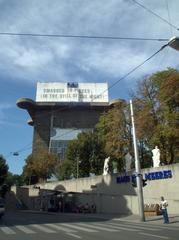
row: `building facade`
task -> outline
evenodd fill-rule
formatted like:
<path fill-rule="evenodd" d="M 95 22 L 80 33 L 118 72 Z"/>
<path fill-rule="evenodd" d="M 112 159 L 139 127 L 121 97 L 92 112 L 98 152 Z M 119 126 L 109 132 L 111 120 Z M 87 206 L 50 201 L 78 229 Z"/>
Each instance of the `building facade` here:
<path fill-rule="evenodd" d="M 32 153 L 36 153 L 43 150 L 47 150 L 58 155 L 60 159 L 65 159 L 65 150 L 69 141 L 76 138 L 79 133 L 83 131 L 92 131 L 98 121 L 101 114 L 109 109 L 111 105 L 108 99 L 108 88 L 107 83 L 37 83 L 36 100 L 21 98 L 17 101 L 17 106 L 28 111 L 31 119 L 28 123 L 30 125 L 34 128 Z"/>

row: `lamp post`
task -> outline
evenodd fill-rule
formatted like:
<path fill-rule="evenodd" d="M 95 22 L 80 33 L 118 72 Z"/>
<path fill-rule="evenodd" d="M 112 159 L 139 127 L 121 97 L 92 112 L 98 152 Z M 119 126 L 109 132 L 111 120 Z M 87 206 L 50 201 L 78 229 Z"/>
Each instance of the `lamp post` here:
<path fill-rule="evenodd" d="M 79 158 L 79 152 L 77 153 L 76 164 L 76 193 L 78 189 L 78 185 L 77 187 L 78 184 L 79 172 L 79 165 L 81 162 Z"/>
<path fill-rule="evenodd" d="M 139 210 L 140 219 L 141 221 L 145 221 L 144 208 L 143 192 L 142 183 L 142 178 L 140 165 L 138 153 L 137 143 L 135 127 L 134 117 L 132 100 L 130 100 L 131 120 L 132 122 L 133 142 L 134 148 L 135 161 L 135 165 L 136 177 L 138 196 Z M 165 47 L 169 46 L 174 49 L 178 51 L 179 51 L 179 37 L 171 37 L 173 38 L 169 39 L 168 43 L 161 48 L 162 51 Z"/>
<path fill-rule="evenodd" d="M 76 172 L 77 177 L 76 175 L 77 180 L 79 177 L 79 156 L 77 156 L 77 160 L 76 164 L 77 162 L 76 171 Z"/>
<path fill-rule="evenodd" d="M 142 178 L 140 165 L 138 152 L 137 143 L 135 127 L 134 117 L 133 108 L 132 100 L 130 100 L 131 120 L 132 122 L 133 142 L 134 146 L 135 164 L 136 178 L 137 185 L 138 199 L 139 211 L 140 219 L 143 223 L 145 221 L 144 208 L 143 192 L 142 183 Z"/>

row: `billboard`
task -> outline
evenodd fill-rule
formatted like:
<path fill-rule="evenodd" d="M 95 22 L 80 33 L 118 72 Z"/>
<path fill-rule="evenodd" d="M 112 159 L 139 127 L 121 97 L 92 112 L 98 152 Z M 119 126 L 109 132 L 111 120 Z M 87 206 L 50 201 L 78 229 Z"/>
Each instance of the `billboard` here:
<path fill-rule="evenodd" d="M 71 83 L 73 82 L 67 83 L 54 82 L 48 83 L 44 83 L 38 82 L 37 85 L 36 98 L 36 102 L 108 102 L 108 87 L 107 83 Z"/>

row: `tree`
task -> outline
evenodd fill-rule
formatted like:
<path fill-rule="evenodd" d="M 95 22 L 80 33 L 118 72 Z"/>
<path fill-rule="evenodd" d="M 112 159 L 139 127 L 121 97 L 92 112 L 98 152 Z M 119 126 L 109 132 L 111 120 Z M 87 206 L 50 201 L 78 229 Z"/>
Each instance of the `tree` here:
<path fill-rule="evenodd" d="M 23 185 L 24 184 L 24 180 L 22 176 L 17 174 L 14 174 L 10 172 L 8 172 L 5 182 L 9 187 L 14 185 L 19 186 Z"/>
<path fill-rule="evenodd" d="M 55 171 L 56 165 L 57 165 L 59 161 L 57 156 L 46 151 L 42 151 L 44 152 L 29 155 L 27 159 L 26 160 L 26 164 L 24 167 L 23 172 L 23 176 L 27 179 L 29 179 L 29 182 L 32 183 L 31 181 L 32 179 L 33 183 L 34 183 L 38 181 L 44 181 L 48 178 L 52 176 L 52 175 Z"/>
<path fill-rule="evenodd" d="M 105 113 L 101 116 L 97 125 L 96 126 L 97 133 L 99 138 L 101 139 L 103 143 L 106 156 L 110 156 L 110 159 L 115 162 L 116 162 L 118 170 L 119 171 L 123 170 L 124 168 L 124 158 L 127 152 L 131 152 L 132 143 L 131 140 L 131 128 L 128 111 L 126 109 L 126 105 L 125 101 L 121 101 L 118 103 L 116 103 L 112 109 Z"/>
<path fill-rule="evenodd" d="M 102 173 L 103 166 L 105 155 L 103 147 L 101 142 L 95 132 L 89 132 L 83 132 L 78 135 L 77 139 L 71 141 L 68 146 L 66 153 L 66 158 L 71 164 L 71 173 L 72 175 L 77 177 L 77 170 L 78 172 L 78 176 L 81 177 L 87 177 L 92 173 L 97 175 Z"/>
<path fill-rule="evenodd" d="M 7 166 L 6 161 L 2 155 L 0 155 L 0 196 L 3 197 L 4 197 L 8 189 L 7 184 L 6 186 L 5 182 L 8 172 L 8 164 Z"/>
<path fill-rule="evenodd" d="M 60 161 L 55 171 L 55 176 L 60 180 L 66 180 L 71 178 L 72 177 L 73 169 L 72 162 L 68 160 L 62 160 L 64 161 Z"/>
<path fill-rule="evenodd" d="M 7 166 L 6 161 L 2 155 L 0 155 L 0 186 L 4 183 L 7 176 L 8 170 L 8 164 Z"/>
<path fill-rule="evenodd" d="M 156 145 L 160 148 L 161 152 L 161 159 L 163 163 L 167 164 L 172 163 L 176 160 L 179 155 L 179 147 L 178 149 L 179 141 L 179 71 L 169 68 L 169 69 L 162 71 L 156 73 L 140 81 L 137 87 L 137 92 L 134 96 L 135 100 L 135 119 L 138 139 L 143 143 L 144 148 L 150 151 Z"/>

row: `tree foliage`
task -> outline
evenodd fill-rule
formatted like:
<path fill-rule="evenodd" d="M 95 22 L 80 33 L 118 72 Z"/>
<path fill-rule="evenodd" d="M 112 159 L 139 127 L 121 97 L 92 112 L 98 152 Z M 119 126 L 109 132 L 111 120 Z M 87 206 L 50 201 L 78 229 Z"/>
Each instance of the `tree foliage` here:
<path fill-rule="evenodd" d="M 19 186 L 23 185 L 24 184 L 24 180 L 22 175 L 14 174 L 10 172 L 8 172 L 5 182 L 9 187 L 14 185 Z"/>
<path fill-rule="evenodd" d="M 102 144 L 97 135 L 93 132 L 88 131 L 90 132 L 83 132 L 78 135 L 77 139 L 73 140 L 70 142 L 66 152 L 66 158 L 68 161 L 68 170 L 70 167 L 71 175 L 69 171 L 69 173 L 68 177 L 71 176 L 77 177 L 77 171 L 78 173 L 78 177 L 87 177 L 92 173 L 97 175 L 102 173 L 102 171 L 105 155 Z"/>
<path fill-rule="evenodd" d="M 72 177 L 73 169 L 72 162 L 68 160 L 62 160 L 64 161 L 60 161 L 55 171 L 55 176 L 60 180 L 66 180 L 71 178 Z"/>
<path fill-rule="evenodd" d="M 7 166 L 6 161 L 2 155 L 0 155 L 0 196 L 3 197 L 4 197 L 8 189 L 8 187 L 5 183 L 7 177 L 8 171 L 8 164 Z"/>
<path fill-rule="evenodd" d="M 126 109 L 126 105 L 125 101 L 120 101 L 120 102 L 115 104 L 115 105 L 112 109 L 105 113 L 101 116 L 97 125 L 96 126 L 98 136 L 102 141 L 104 146 L 105 154 L 110 157 L 112 161 L 117 163 L 118 172 L 119 171 L 123 170 L 124 166 L 124 159 L 125 155 L 129 152 L 131 152 L 131 131 L 129 115 L 128 111 Z"/>
<path fill-rule="evenodd" d="M 45 151 L 38 153 L 29 155 L 26 160 L 26 163 L 23 170 L 23 176 L 28 179 L 30 178 L 36 179 L 36 181 L 43 181 L 52 176 L 52 175 L 55 171 L 56 166 L 58 163 L 58 158 L 57 156 L 46 151 Z"/>
<path fill-rule="evenodd" d="M 135 99 L 135 119 L 138 139 L 143 142 L 144 146 L 151 150 L 156 144 L 161 150 L 161 159 L 164 164 L 174 163 L 179 155 L 179 93 L 179 73 L 177 70 L 169 68 L 167 70 L 158 72 L 142 80 L 138 85 L 137 90 L 137 94 L 134 95 Z"/>
<path fill-rule="evenodd" d="M 66 151 L 66 160 L 61 162 L 58 169 L 60 178 L 61 179 L 69 178 L 73 176 L 76 177 L 78 172 L 78 177 L 87 177 L 91 174 L 99 175 L 103 173 L 104 161 L 106 157 L 110 156 L 110 166 L 112 171 L 113 166 L 116 164 L 118 171 L 123 170 L 124 161 L 124 157 L 131 149 L 131 130 L 129 116 L 128 112 L 126 112 L 125 103 L 124 101 L 120 101 L 117 105 L 116 103 L 115 106 L 101 116 L 97 125 L 93 132 L 91 131 L 87 132 L 83 132 L 78 135 L 77 139 L 70 141 L 70 142 Z"/>
<path fill-rule="evenodd" d="M 0 155 L 0 186 L 4 183 L 8 173 L 8 164 L 7 166 L 6 161 L 2 155 Z"/>

